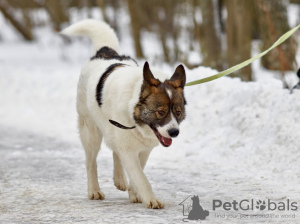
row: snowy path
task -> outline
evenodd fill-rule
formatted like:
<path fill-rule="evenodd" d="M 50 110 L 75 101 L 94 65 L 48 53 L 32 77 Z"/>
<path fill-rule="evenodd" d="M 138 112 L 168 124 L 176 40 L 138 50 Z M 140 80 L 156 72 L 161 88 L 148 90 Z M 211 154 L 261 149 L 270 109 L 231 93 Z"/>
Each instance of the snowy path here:
<path fill-rule="evenodd" d="M 80 42 L 75 42 L 71 45 L 64 45 L 54 33 L 44 36 L 44 30 L 41 30 L 42 37 L 38 43 L 30 44 L 19 41 L 9 41 L 1 43 L 0 67 L 0 223 L 145 223 L 182 223 L 183 216 L 181 202 L 191 195 L 198 195 L 203 209 L 209 210 L 210 214 L 203 223 L 300 223 L 300 130 L 300 90 L 291 95 L 287 89 L 283 89 L 281 81 L 267 76 L 273 77 L 273 72 L 261 69 L 258 62 L 253 64 L 256 76 L 261 78 L 256 82 L 245 82 L 227 77 L 198 86 L 186 88 L 185 95 L 188 103 L 186 120 L 180 125 L 181 133 L 169 149 L 159 147 L 154 149 L 145 170 L 157 197 L 164 202 L 165 208 L 161 210 L 146 209 L 143 205 L 129 203 L 127 192 L 121 192 L 114 187 L 112 177 L 112 154 L 105 146 L 98 157 L 99 182 L 107 198 L 103 201 L 92 201 L 87 199 L 87 190 L 84 154 L 77 135 L 75 102 L 76 98 L 76 87 L 81 66 L 91 55 L 91 50 Z M 247 200 L 271 200 L 277 203 L 286 203 L 288 199 L 298 204 L 298 210 L 273 211 L 226 211 L 220 207 L 214 212 L 211 205 L 216 198 L 224 202 Z M 200 67 L 187 71 L 187 82 L 217 73 L 209 68 Z M 237 218 L 240 214 L 291 215 L 290 218 L 273 217 L 269 218 Z M 169 74 L 174 71 L 170 65 L 156 65 Z M 122 44 L 124 53 L 131 53 L 130 45 Z"/>
<path fill-rule="evenodd" d="M 119 191 L 113 186 L 112 175 L 112 160 L 110 152 L 105 147 L 101 152 L 98 160 L 101 186 L 106 196 L 105 201 L 91 201 L 86 198 L 86 180 L 83 151 L 78 143 L 61 142 L 55 139 L 17 131 L 6 127 L 0 127 L 1 142 L 0 147 L 0 156 L 1 160 L 0 169 L 0 223 L 181 223 L 182 216 L 182 207 L 177 205 L 189 195 L 198 194 L 203 208 L 211 210 L 211 199 L 220 199 L 229 201 L 235 199 L 265 197 L 267 193 L 280 198 L 280 186 L 270 184 L 270 180 L 250 179 L 240 176 L 240 172 L 229 170 L 225 173 L 222 168 L 215 165 L 202 163 L 194 157 L 181 158 L 177 156 L 172 156 L 171 150 L 180 150 L 156 148 L 146 168 L 146 173 L 150 180 L 158 198 L 165 202 L 165 210 L 154 210 L 146 209 L 140 204 L 133 204 L 129 203 L 126 192 Z M 214 212 L 210 211 L 210 216 L 206 219 L 208 223 L 241 223 L 240 219 L 232 219 L 214 218 Z M 251 220 L 242 222 L 256 223 L 260 222 L 273 223 L 283 223 L 283 220 L 265 219 L 261 220 Z M 284 220 L 288 223 L 299 222 L 300 215 L 296 215 L 296 219 Z M 291 196 L 298 198 L 295 191 Z M 237 214 L 237 211 L 226 214 Z"/>

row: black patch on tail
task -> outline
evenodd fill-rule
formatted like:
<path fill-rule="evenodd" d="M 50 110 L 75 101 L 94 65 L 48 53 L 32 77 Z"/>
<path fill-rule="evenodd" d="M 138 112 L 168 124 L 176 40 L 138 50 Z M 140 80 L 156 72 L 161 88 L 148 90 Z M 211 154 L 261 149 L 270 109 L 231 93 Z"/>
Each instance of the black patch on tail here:
<path fill-rule="evenodd" d="M 119 55 L 116 51 L 111 48 L 107 47 L 103 47 L 95 53 L 97 54 L 91 58 L 91 60 L 98 59 L 111 60 L 115 59 L 121 61 L 127 60 L 131 60 L 135 62 L 137 65 L 137 62 L 129 56 L 121 55 Z"/>
<path fill-rule="evenodd" d="M 104 86 L 104 84 L 109 75 L 118 67 L 122 67 L 127 65 L 120 63 L 116 63 L 111 65 L 110 65 L 102 75 L 98 83 L 96 90 L 96 99 L 100 107 L 101 107 L 102 103 L 102 90 Z"/>
<path fill-rule="evenodd" d="M 297 71 L 297 75 L 300 79 L 300 67 L 299 70 Z"/>

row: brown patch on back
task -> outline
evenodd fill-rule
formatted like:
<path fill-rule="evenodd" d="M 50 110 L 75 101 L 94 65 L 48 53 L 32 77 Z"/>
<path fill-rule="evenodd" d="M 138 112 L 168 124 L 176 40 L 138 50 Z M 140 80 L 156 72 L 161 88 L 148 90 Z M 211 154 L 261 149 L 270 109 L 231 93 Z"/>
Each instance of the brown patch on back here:
<path fill-rule="evenodd" d="M 101 49 L 97 51 L 96 55 L 93 57 L 98 58 L 110 59 L 112 58 L 119 57 L 118 53 L 114 50 L 108 47 L 102 47 Z"/>
<path fill-rule="evenodd" d="M 127 60 L 131 60 L 135 62 L 137 65 L 137 62 L 129 56 L 121 55 L 118 54 L 114 49 L 107 47 L 103 47 L 95 53 L 97 54 L 91 58 L 91 60 L 98 59 L 112 60 L 115 59 L 120 61 Z"/>

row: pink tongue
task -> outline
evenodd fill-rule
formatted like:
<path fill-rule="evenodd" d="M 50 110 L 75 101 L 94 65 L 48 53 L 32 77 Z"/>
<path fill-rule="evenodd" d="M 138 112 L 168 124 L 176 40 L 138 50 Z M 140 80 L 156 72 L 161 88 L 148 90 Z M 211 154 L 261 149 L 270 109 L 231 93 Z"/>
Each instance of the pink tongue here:
<path fill-rule="evenodd" d="M 166 138 L 162 136 L 161 137 L 161 138 L 163 142 L 166 146 L 170 146 L 172 143 L 172 139 L 170 138 Z"/>

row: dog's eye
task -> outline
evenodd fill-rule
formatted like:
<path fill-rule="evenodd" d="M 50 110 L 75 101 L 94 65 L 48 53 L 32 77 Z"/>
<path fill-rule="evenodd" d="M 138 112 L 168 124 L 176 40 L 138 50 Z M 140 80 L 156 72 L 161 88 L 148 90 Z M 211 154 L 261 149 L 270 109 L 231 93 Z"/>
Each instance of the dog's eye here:
<path fill-rule="evenodd" d="M 182 113 L 182 110 L 180 106 L 174 106 L 173 108 L 173 112 L 176 117 L 180 117 Z"/>
<path fill-rule="evenodd" d="M 166 111 L 161 109 L 156 111 L 157 118 L 161 119 L 161 118 L 165 117 L 166 113 Z"/>
<path fill-rule="evenodd" d="M 161 110 L 159 110 L 158 113 L 160 116 L 164 116 L 165 115 L 165 111 Z"/>

